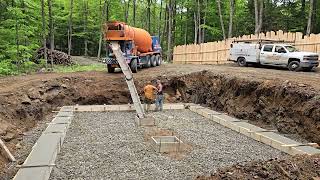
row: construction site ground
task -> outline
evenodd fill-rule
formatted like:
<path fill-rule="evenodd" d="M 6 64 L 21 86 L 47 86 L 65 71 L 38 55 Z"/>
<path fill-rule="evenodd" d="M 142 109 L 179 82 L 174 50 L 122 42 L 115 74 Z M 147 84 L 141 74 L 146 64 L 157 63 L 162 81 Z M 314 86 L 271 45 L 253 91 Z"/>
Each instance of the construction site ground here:
<path fill-rule="evenodd" d="M 311 142 L 320 143 L 320 68 L 312 72 L 293 72 L 283 69 L 248 67 L 238 67 L 234 64 L 222 65 L 183 65 L 165 64 L 160 67 L 143 69 L 134 75 L 137 89 L 140 94 L 144 85 L 150 80 L 160 79 L 164 82 L 166 102 L 193 102 L 241 119 L 245 119 L 258 126 L 270 129 L 276 129 L 281 133 L 303 142 Z M 6 77 L 0 78 L 0 135 L 19 162 L 9 164 L 4 155 L 0 155 L 0 166 L 1 170 L 0 179 L 11 179 L 16 172 L 15 165 L 23 163 L 38 137 L 46 126 L 46 122 L 52 121 L 52 111 L 61 106 L 79 104 L 87 105 L 96 104 L 125 104 L 130 103 L 130 96 L 122 73 L 109 74 L 105 72 L 82 72 L 78 73 L 59 73 L 37 74 L 22 76 Z M 228 177 L 232 179 L 236 177 L 265 179 L 281 177 L 283 179 L 289 179 L 296 178 L 300 179 L 320 177 L 320 155 L 313 156 L 297 156 L 280 159 L 262 160 L 229 166 L 217 168 L 212 166 L 212 172 L 217 172 L 211 175 L 199 173 L 199 179 Z"/>

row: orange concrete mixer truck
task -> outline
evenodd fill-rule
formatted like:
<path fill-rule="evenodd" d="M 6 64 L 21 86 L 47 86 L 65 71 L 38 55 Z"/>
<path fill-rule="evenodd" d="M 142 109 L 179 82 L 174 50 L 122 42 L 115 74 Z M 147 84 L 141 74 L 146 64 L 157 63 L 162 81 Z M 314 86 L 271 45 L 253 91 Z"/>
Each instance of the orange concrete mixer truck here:
<path fill-rule="evenodd" d="M 159 37 L 155 36 L 151 36 L 148 32 L 142 29 L 138 28 L 132 27 L 122 22 L 113 21 L 107 22 L 104 26 L 104 38 L 107 42 L 107 46 L 106 48 L 107 52 L 107 57 L 104 61 L 107 65 L 108 72 L 111 73 L 115 72 L 115 68 L 119 68 L 119 64 L 115 56 L 109 43 L 108 42 L 115 41 L 119 43 L 122 53 L 132 72 L 135 73 L 138 71 L 138 68 L 147 68 L 151 67 L 160 66 L 162 62 L 162 51 L 159 40 Z"/>

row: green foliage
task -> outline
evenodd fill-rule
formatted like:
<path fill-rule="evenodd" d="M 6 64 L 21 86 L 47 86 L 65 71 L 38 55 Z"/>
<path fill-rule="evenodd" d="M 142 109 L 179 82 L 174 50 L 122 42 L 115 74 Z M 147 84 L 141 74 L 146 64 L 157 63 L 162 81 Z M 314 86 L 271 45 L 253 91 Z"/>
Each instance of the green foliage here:
<path fill-rule="evenodd" d="M 10 75 L 29 71 L 34 71 L 34 67 L 39 68 L 39 66 L 30 63 L 35 51 L 42 46 L 42 28 L 41 5 L 40 0 L 0 0 L 0 74 Z M 72 24 L 72 55 L 84 55 L 85 41 L 88 41 L 88 56 L 96 56 L 101 32 L 102 25 L 105 20 L 112 20 L 125 21 L 125 13 L 129 1 L 128 18 L 128 24 L 133 26 L 133 0 L 74 0 Z M 301 5 L 304 1 L 296 0 L 264 0 L 264 14 L 262 31 L 268 31 L 281 29 L 285 31 L 298 31 L 305 32 L 309 10 L 309 0 L 305 1 L 305 6 Z M 173 26 L 170 30 L 173 34 L 172 41 L 172 45 L 189 44 L 194 42 L 195 30 L 195 23 L 194 18 L 197 11 L 197 0 L 171 0 L 174 11 Z M 52 0 L 52 7 L 54 27 L 55 49 L 68 52 L 68 29 L 70 10 L 70 0 Z M 222 40 L 222 34 L 217 7 L 216 0 L 199 0 L 200 8 L 200 26 L 204 33 L 204 42 Z M 254 33 L 255 25 L 254 0 L 235 0 L 235 12 L 233 22 L 233 36 L 239 36 Z M 168 49 L 167 44 L 168 26 L 168 6 L 169 0 L 163 0 L 162 8 L 160 4 L 161 0 L 151 0 L 151 23 L 150 35 L 159 35 L 160 29 L 161 43 L 165 52 Z M 135 26 L 148 30 L 148 0 L 136 0 L 136 11 Z M 228 29 L 230 7 L 230 0 L 220 1 L 226 33 Z M 320 33 L 320 1 L 315 1 L 316 12 L 314 15 L 313 33 Z M 47 40 L 49 40 L 48 34 L 49 30 L 48 21 L 48 8 L 47 0 L 45 0 L 45 18 L 47 26 L 46 30 Z M 107 3 L 108 11 L 103 12 L 105 2 Z M 106 54 L 103 47 L 101 55 Z M 88 9 L 84 8 L 87 1 L 88 3 Z"/>
<path fill-rule="evenodd" d="M 54 66 L 54 70 L 52 71 L 57 72 L 65 73 L 70 72 L 76 72 L 93 71 L 106 71 L 106 66 L 103 64 L 95 64 L 87 65 L 83 65 L 75 64 L 77 65 L 65 66 Z"/>

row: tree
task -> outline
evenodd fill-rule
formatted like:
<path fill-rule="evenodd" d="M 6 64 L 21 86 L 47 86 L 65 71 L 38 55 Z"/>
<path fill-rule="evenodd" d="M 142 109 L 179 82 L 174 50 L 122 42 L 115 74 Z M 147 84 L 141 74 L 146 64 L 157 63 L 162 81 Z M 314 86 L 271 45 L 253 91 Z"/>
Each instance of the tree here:
<path fill-rule="evenodd" d="M 109 7 L 110 1 L 108 0 L 104 0 L 104 2 L 102 10 L 100 10 L 100 16 L 101 14 L 99 26 L 100 30 L 99 43 L 97 56 L 99 60 L 101 57 L 101 51 L 102 47 L 103 33 L 104 29 L 103 28 L 103 24 L 104 22 L 109 20 Z M 101 3 L 100 1 L 100 5 L 101 7 Z"/>
<path fill-rule="evenodd" d="M 47 68 L 47 55 L 46 51 L 47 53 L 46 40 L 46 29 L 45 14 L 45 9 L 44 0 L 41 0 L 41 9 L 42 25 L 42 37 L 44 52 L 45 52 L 44 55 L 46 66 Z"/>
<path fill-rule="evenodd" d="M 255 4 L 255 34 L 259 34 L 261 31 L 263 23 L 263 12 L 264 4 L 264 0 L 254 0 Z"/>
<path fill-rule="evenodd" d="M 172 1 L 175 1 L 173 0 L 169 0 L 168 4 L 167 5 L 168 9 L 167 7 L 168 13 L 168 34 L 167 39 L 168 37 L 167 42 L 167 61 L 170 62 L 171 60 L 171 50 L 172 50 L 171 48 L 172 44 L 171 46 L 172 38 L 172 18 L 173 14 L 172 9 L 173 11 L 173 5 Z"/>
<path fill-rule="evenodd" d="M 51 66 L 53 69 L 53 58 L 52 53 L 54 49 L 54 29 L 53 20 L 52 5 L 52 0 L 48 0 L 48 11 L 49 15 L 48 13 L 49 19 L 49 28 L 50 44 L 50 51 L 51 53 L 50 58 Z"/>
<path fill-rule="evenodd" d="M 70 5 L 69 20 L 68 35 L 68 55 L 71 55 L 72 43 L 72 22 L 73 6 L 73 0 L 70 0 Z"/>
<path fill-rule="evenodd" d="M 133 26 L 136 26 L 136 0 L 133 0 Z"/>
<path fill-rule="evenodd" d="M 217 5 L 218 9 L 219 16 L 221 28 L 223 37 L 223 39 L 226 39 L 226 37 L 224 23 L 221 10 L 221 4 L 220 0 L 216 0 Z"/>
<path fill-rule="evenodd" d="M 147 7 L 147 22 L 148 26 L 146 27 L 148 27 L 148 31 L 150 34 L 151 30 L 151 0 L 147 0 L 147 4 L 148 2 Z"/>
<path fill-rule="evenodd" d="M 310 7 L 308 19 L 307 29 L 306 34 L 309 35 L 311 34 L 312 30 L 312 22 L 314 11 L 314 0 L 310 0 Z"/>
<path fill-rule="evenodd" d="M 235 4 L 235 0 L 230 0 L 230 10 L 229 25 L 228 38 L 232 38 L 233 26 L 233 20 L 234 12 Z"/>
<path fill-rule="evenodd" d="M 88 44 L 87 33 L 88 17 L 88 0 L 84 0 L 84 56 L 88 56 Z"/>

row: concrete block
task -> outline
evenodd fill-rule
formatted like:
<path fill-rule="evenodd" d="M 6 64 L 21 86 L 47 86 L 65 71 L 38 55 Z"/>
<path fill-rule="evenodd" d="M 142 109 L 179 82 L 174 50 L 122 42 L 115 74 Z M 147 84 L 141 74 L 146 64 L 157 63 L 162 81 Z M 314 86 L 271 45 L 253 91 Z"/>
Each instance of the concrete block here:
<path fill-rule="evenodd" d="M 73 112 L 71 111 L 59 111 L 57 115 L 55 116 L 58 117 L 72 117 L 73 116 Z"/>
<path fill-rule="evenodd" d="M 168 152 L 179 152 L 180 150 L 180 146 L 183 142 L 178 138 L 175 136 L 152 136 L 152 140 L 154 148 L 156 151 L 161 153 Z"/>
<path fill-rule="evenodd" d="M 50 178 L 50 174 L 52 170 L 53 167 L 52 166 L 49 166 L 45 167 L 39 167 L 21 168 L 17 173 L 13 179 L 14 180 L 46 180 Z"/>
<path fill-rule="evenodd" d="M 66 133 L 67 129 L 69 126 L 69 124 L 49 124 L 48 126 L 43 133 L 47 134 L 50 133 Z"/>
<path fill-rule="evenodd" d="M 185 109 L 185 108 L 184 104 L 173 104 L 167 103 L 169 104 L 163 104 L 163 109 L 166 110 L 178 110 Z"/>
<path fill-rule="evenodd" d="M 73 118 L 70 117 L 55 117 L 52 121 L 51 123 L 60 124 L 70 124 L 71 123 L 71 119 Z"/>
<path fill-rule="evenodd" d="M 74 110 L 74 106 L 64 106 L 60 108 L 60 111 L 73 111 Z"/>
<path fill-rule="evenodd" d="M 45 165 L 54 164 L 54 163 L 56 156 L 60 149 L 60 147 L 62 143 L 62 135 L 57 133 L 54 133 L 50 134 L 42 134 L 34 146 L 31 152 L 23 164 L 23 166 L 30 166 Z"/>

